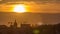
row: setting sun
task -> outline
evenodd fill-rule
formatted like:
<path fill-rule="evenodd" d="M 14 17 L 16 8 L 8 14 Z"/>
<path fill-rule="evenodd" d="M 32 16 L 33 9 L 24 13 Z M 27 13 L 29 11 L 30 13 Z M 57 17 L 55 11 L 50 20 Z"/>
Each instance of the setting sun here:
<path fill-rule="evenodd" d="M 15 12 L 21 13 L 26 12 L 26 8 L 25 5 L 19 4 L 21 5 L 15 5 L 13 9 L 14 13 Z"/>

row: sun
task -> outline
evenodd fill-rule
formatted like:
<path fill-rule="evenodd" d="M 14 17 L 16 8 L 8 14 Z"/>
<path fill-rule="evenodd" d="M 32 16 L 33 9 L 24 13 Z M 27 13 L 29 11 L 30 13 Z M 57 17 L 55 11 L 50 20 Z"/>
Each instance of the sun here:
<path fill-rule="evenodd" d="M 14 12 L 22 13 L 26 12 L 26 8 L 25 5 L 21 4 L 19 5 L 15 5 L 13 9 Z"/>

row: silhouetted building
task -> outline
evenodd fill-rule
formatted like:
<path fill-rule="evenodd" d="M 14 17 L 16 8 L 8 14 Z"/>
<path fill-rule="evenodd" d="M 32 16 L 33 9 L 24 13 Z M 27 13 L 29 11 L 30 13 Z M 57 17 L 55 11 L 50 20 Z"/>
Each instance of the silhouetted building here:
<path fill-rule="evenodd" d="M 21 28 L 31 27 L 30 26 L 30 24 L 21 24 Z"/>
<path fill-rule="evenodd" d="M 30 24 L 28 24 L 25 22 L 24 21 L 21 25 L 21 29 L 22 28 L 30 27 Z"/>
<path fill-rule="evenodd" d="M 15 19 L 14 25 L 13 23 L 14 28 L 17 28 L 17 23 Z"/>
<path fill-rule="evenodd" d="M 23 23 L 22 25 L 21 23 L 20 34 L 31 34 L 32 32 L 32 30 L 30 24 Z"/>
<path fill-rule="evenodd" d="M 17 24 L 16 20 L 13 22 L 7 22 L 9 23 L 11 28 L 17 28 Z"/>

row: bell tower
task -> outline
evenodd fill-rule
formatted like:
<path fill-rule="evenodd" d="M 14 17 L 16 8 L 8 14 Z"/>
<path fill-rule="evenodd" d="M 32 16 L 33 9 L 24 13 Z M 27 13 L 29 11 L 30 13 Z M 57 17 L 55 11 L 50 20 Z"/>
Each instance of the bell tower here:
<path fill-rule="evenodd" d="M 14 26 L 16 29 L 17 27 L 17 23 L 15 19 Z"/>

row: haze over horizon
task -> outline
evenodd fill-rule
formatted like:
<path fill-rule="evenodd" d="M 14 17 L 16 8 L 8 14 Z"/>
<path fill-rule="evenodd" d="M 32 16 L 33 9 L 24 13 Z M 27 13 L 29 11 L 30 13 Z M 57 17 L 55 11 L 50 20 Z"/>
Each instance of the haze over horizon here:
<path fill-rule="evenodd" d="M 8 22 L 14 22 L 16 18 L 17 23 L 19 24 L 23 22 L 26 22 L 32 24 L 38 23 L 47 24 L 55 24 L 60 23 L 60 14 L 56 13 L 58 14 L 54 14 L 44 13 L 17 13 L 5 12 L 0 12 L 0 25 L 4 25 L 2 24 L 8 25 Z"/>

